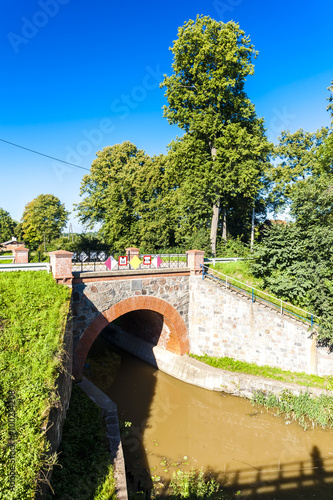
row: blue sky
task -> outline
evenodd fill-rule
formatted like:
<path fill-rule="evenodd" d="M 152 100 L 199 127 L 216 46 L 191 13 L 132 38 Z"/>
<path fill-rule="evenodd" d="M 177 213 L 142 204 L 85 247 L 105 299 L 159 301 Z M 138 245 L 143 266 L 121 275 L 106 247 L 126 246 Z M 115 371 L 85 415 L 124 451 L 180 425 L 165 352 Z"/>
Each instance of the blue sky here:
<path fill-rule="evenodd" d="M 88 0 L 3 0 L 0 22 L 0 56 L 3 70 L 0 85 L 0 138 L 53 156 L 89 169 L 97 151 L 105 147 L 128 140 L 151 155 L 165 153 L 166 147 L 181 131 L 163 118 L 162 107 L 166 102 L 163 89 L 158 88 L 164 74 L 171 74 L 172 54 L 168 49 L 177 38 L 177 28 L 200 13 L 224 22 L 234 20 L 249 35 L 259 54 L 255 62 L 255 75 L 248 78 L 245 88 L 259 115 L 264 118 L 269 139 L 275 142 L 282 129 L 294 131 L 300 128 L 311 131 L 331 122 L 326 110 L 329 85 L 333 77 L 331 0 L 308 1 L 218 0 L 136 1 Z M 0 206 L 9 212 L 14 219 L 20 220 L 26 204 L 40 194 L 52 194 L 59 197 L 69 211 L 73 211 L 73 204 L 80 201 L 80 184 L 85 171 L 56 162 L 0 142 Z M 72 213 L 71 220 L 75 231 L 82 227 Z"/>

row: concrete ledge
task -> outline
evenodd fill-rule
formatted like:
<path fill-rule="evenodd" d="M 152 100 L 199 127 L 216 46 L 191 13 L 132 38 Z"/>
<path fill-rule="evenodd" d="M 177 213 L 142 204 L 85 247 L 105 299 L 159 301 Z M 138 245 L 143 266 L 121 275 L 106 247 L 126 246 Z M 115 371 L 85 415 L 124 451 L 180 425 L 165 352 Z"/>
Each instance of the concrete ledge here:
<path fill-rule="evenodd" d="M 286 389 L 297 395 L 301 393 L 308 392 L 314 396 L 319 396 L 322 394 L 331 395 L 330 391 L 323 389 L 298 385 L 299 384 L 286 383 L 271 379 L 236 372 L 232 372 L 212 367 L 186 355 L 182 356 L 176 355 L 157 346 L 154 346 L 138 338 L 123 331 L 119 328 L 113 328 L 112 333 L 110 334 L 103 333 L 108 339 L 119 347 L 134 355 L 153 366 L 174 377 L 187 383 L 210 390 L 218 391 L 228 393 L 232 395 L 251 398 L 254 392 L 260 390 L 278 395 L 282 391 Z"/>
<path fill-rule="evenodd" d="M 109 277 L 107 278 L 129 276 L 134 278 L 137 276 L 153 275 L 170 274 L 179 274 L 190 275 L 190 268 L 186 267 L 182 267 L 180 268 L 172 268 L 150 269 L 131 270 L 115 271 L 74 271 L 73 269 L 73 274 L 74 278 L 86 278 Z"/>
<path fill-rule="evenodd" d="M 116 495 L 119 500 L 128 500 L 125 465 L 122 446 L 120 437 L 119 426 L 117 411 L 117 406 L 112 400 L 85 377 L 83 377 L 82 381 L 77 384 L 88 396 L 93 402 L 103 409 L 103 413 L 106 423 L 106 431 L 109 442 L 110 452 L 114 465 L 114 474 L 116 482 Z"/>

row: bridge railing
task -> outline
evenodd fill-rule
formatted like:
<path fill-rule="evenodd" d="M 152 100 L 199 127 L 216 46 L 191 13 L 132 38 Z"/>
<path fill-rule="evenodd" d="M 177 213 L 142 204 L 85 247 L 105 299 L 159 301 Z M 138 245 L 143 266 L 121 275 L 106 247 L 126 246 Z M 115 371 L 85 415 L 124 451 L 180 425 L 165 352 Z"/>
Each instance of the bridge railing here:
<path fill-rule="evenodd" d="M 290 315 L 308 323 L 312 326 L 319 323 L 320 318 L 312 313 L 302 309 L 274 296 L 253 287 L 234 278 L 228 276 L 218 271 L 210 269 L 207 265 L 201 265 L 202 271 L 202 280 L 207 276 L 217 281 L 229 289 L 232 289 L 251 297 L 252 301 L 266 304 L 277 310 L 282 314 Z"/>
<path fill-rule="evenodd" d="M 187 254 L 142 254 L 127 252 L 123 254 L 101 250 L 101 251 L 88 251 L 74 252 L 72 258 L 72 272 L 79 272 L 117 271 L 134 270 L 164 269 L 181 268 L 186 268 L 188 264 L 187 259 Z"/>

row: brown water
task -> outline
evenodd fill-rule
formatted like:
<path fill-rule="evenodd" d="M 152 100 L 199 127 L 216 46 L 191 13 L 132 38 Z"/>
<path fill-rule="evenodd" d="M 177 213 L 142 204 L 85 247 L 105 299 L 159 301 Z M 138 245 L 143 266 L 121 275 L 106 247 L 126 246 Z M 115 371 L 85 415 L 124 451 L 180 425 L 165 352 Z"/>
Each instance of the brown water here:
<path fill-rule="evenodd" d="M 99 337 L 93 346 L 89 360 L 91 366 L 85 374 L 118 405 L 119 419 L 133 423 L 123 442 L 129 485 L 136 490 L 148 490 L 154 483 L 162 491 L 168 483 L 173 472 L 179 469 L 201 468 L 212 471 L 229 491 L 242 491 L 238 498 L 279 499 L 333 499 L 333 446 L 333 432 L 317 428 L 304 431 L 298 424 L 270 414 L 265 409 L 254 407 L 246 400 L 202 389 L 182 382 L 150 366 L 129 354 L 115 349 L 121 356 L 120 367 L 115 366 L 114 357 L 108 350 L 109 342 Z M 116 377 L 113 382 L 107 371 L 109 362 Z M 100 362 L 101 352 L 105 358 Z"/>

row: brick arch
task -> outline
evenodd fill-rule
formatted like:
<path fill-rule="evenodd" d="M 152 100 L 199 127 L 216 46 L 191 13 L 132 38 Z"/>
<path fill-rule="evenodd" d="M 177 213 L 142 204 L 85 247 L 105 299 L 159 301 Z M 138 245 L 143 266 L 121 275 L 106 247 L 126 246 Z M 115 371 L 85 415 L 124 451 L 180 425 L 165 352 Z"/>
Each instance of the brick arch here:
<path fill-rule="evenodd" d="M 135 296 L 123 300 L 115 304 L 101 314 L 87 327 L 79 340 L 74 352 L 73 367 L 73 374 L 76 380 L 82 378 L 85 360 L 92 344 L 102 330 L 110 323 L 119 317 L 129 312 L 137 310 L 150 310 L 160 313 L 163 317 L 164 322 L 169 329 L 170 333 L 167 349 L 176 354 L 183 355 L 189 351 L 189 343 L 187 329 L 183 319 L 176 309 L 167 302 L 159 298 L 150 296 Z"/>

